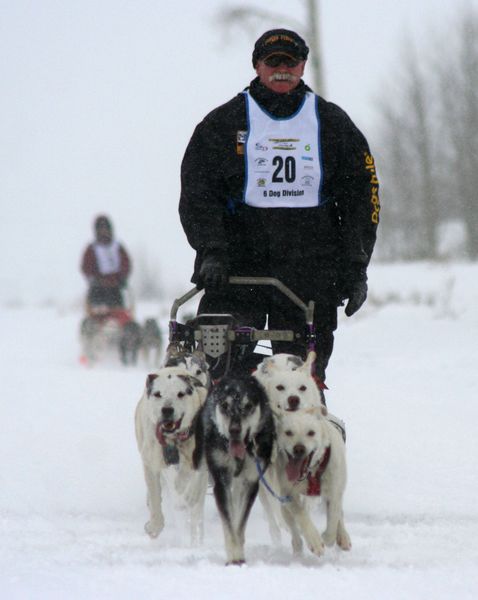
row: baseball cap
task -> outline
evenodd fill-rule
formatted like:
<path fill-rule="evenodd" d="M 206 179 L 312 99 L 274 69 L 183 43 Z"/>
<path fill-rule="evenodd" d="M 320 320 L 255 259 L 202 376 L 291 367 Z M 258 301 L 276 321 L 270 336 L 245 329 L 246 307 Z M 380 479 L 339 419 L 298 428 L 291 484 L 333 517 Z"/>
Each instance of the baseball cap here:
<path fill-rule="evenodd" d="M 285 29 L 274 29 L 266 32 L 259 37 L 255 44 L 252 56 L 253 67 L 256 67 L 258 61 L 263 60 L 274 54 L 283 54 L 291 58 L 299 60 L 306 60 L 308 55 L 309 49 L 305 42 L 296 32 Z"/>

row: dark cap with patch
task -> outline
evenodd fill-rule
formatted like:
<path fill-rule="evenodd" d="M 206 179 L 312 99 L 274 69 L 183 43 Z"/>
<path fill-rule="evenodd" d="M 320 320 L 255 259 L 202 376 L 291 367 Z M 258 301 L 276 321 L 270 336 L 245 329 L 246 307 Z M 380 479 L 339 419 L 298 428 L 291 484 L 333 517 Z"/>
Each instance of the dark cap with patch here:
<path fill-rule="evenodd" d="M 258 61 L 263 60 L 274 54 L 283 54 L 297 60 L 306 60 L 308 55 L 309 49 L 304 40 L 296 33 L 290 30 L 284 29 L 274 29 L 264 33 L 256 42 L 254 48 L 252 58 L 253 66 L 256 67 Z"/>

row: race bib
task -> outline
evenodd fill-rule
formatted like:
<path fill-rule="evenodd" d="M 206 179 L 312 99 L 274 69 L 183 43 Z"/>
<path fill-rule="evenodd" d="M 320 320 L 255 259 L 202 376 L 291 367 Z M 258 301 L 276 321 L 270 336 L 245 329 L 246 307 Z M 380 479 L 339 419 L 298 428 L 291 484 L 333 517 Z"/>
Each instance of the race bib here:
<path fill-rule="evenodd" d="M 244 202 L 251 206 L 263 208 L 274 208 L 278 207 L 295 208 L 317 206 L 321 204 L 321 183 L 322 177 L 320 135 L 320 122 L 316 107 L 315 94 L 307 92 L 304 101 L 298 111 L 290 117 L 278 119 L 263 110 L 252 97 L 249 92 L 245 92 L 248 121 L 248 133 L 245 144 L 246 182 L 244 190 Z"/>

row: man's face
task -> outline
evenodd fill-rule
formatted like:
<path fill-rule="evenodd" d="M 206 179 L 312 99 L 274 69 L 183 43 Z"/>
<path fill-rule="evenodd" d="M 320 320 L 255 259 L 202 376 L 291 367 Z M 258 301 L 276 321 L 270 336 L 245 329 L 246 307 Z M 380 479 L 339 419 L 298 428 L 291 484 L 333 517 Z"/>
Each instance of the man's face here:
<path fill-rule="evenodd" d="M 112 240 L 112 233 L 111 229 L 108 225 L 102 224 L 96 227 L 96 238 L 99 243 L 104 244 L 109 244 Z"/>
<path fill-rule="evenodd" d="M 304 72 L 305 64 L 305 60 L 296 61 L 285 55 L 279 54 L 275 54 L 268 57 L 264 60 L 259 60 L 256 66 L 256 72 L 262 84 L 276 93 L 287 93 L 294 89 L 298 84 Z"/>

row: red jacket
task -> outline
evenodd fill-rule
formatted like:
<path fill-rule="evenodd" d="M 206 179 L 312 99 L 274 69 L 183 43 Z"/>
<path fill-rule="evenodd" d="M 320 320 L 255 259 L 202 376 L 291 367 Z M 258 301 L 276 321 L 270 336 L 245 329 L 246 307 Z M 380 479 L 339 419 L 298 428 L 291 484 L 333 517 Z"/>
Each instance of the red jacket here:
<path fill-rule="evenodd" d="M 119 271 L 106 275 L 101 275 L 97 262 L 93 244 L 89 244 L 86 249 L 82 257 L 81 270 L 91 283 L 103 287 L 118 287 L 125 283 L 131 271 L 131 262 L 127 252 L 121 244 L 119 245 L 120 259 L 120 266 Z"/>

